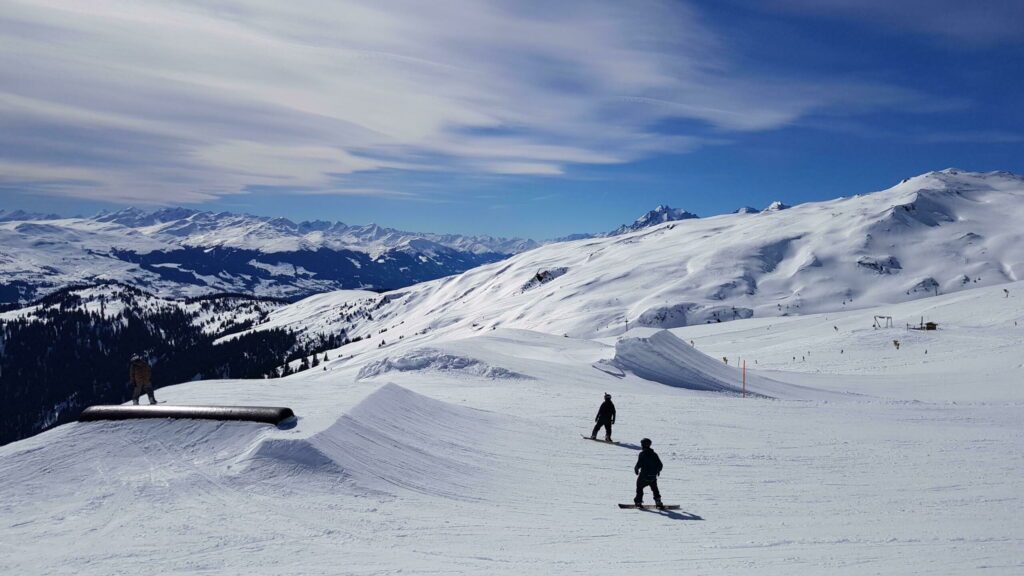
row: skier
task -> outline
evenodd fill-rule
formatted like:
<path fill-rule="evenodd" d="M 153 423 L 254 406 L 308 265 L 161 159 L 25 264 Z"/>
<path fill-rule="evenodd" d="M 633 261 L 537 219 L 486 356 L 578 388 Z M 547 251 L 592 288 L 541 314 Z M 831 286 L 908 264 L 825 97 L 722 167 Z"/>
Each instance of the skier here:
<path fill-rule="evenodd" d="M 591 439 L 596 440 L 599 429 L 603 426 L 606 430 L 605 441 L 612 442 L 611 435 L 612 425 L 615 423 L 616 411 L 615 407 L 611 400 L 611 395 L 607 393 L 604 396 L 604 401 L 601 405 L 595 419 L 596 424 L 592 433 Z"/>
<path fill-rule="evenodd" d="M 151 366 L 139 355 L 137 354 L 131 357 L 129 374 L 130 378 L 130 383 L 133 387 L 133 405 L 139 405 L 139 397 L 144 391 L 148 396 L 150 406 L 157 403 L 151 381 Z"/>
<path fill-rule="evenodd" d="M 636 495 L 633 502 L 638 507 L 642 505 L 644 490 L 645 486 L 650 486 L 653 494 L 656 506 L 660 509 L 664 508 L 657 482 L 658 476 L 662 470 L 663 465 L 657 453 L 651 448 L 652 442 L 649 438 L 642 438 L 641 443 L 642 450 L 639 455 L 634 470 L 637 476 L 636 489 Z"/>

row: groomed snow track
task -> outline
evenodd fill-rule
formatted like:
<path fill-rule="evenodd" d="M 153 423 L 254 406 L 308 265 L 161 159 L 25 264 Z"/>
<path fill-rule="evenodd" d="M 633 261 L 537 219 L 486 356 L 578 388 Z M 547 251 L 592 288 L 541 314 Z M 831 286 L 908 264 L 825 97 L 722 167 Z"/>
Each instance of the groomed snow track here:
<path fill-rule="evenodd" d="M 79 422 L 87 422 L 107 420 L 122 420 L 152 418 L 187 419 L 197 419 L 227 421 L 250 421 L 278 425 L 294 416 L 293 410 L 286 407 L 230 406 L 196 406 L 174 405 L 127 406 L 119 405 L 99 405 L 86 408 L 79 417 Z"/>

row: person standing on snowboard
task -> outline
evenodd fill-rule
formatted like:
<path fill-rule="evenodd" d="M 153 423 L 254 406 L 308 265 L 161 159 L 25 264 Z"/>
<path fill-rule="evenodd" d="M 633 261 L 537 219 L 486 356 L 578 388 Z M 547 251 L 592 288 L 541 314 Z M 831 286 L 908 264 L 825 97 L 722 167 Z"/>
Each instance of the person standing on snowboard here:
<path fill-rule="evenodd" d="M 595 419 L 596 424 L 591 435 L 591 439 L 596 439 L 599 430 L 602 426 L 606 429 L 605 437 L 605 441 L 612 442 L 611 436 L 612 426 L 615 422 L 616 410 L 614 405 L 611 400 L 611 395 L 606 393 L 604 396 L 604 401 L 601 405 Z"/>
<path fill-rule="evenodd" d="M 642 450 L 639 455 L 634 470 L 637 476 L 636 489 L 636 495 L 634 499 L 634 504 L 642 507 L 644 488 L 650 486 L 655 500 L 655 504 L 659 509 L 663 507 L 661 496 L 657 483 L 657 479 L 663 468 L 663 464 L 655 451 L 651 448 L 652 442 L 649 438 L 642 438 L 641 443 Z"/>
<path fill-rule="evenodd" d="M 150 406 L 157 403 L 154 393 L 151 380 L 151 366 L 139 355 L 134 355 L 130 361 L 130 369 L 129 371 L 130 383 L 133 387 L 133 405 L 139 405 L 139 398 L 144 391 L 148 396 Z"/>

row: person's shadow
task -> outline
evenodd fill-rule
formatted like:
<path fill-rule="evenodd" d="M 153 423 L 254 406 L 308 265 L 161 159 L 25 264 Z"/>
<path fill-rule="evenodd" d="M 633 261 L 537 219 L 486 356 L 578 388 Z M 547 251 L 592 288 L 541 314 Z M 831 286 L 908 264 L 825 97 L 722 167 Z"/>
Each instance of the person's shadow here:
<path fill-rule="evenodd" d="M 633 450 L 641 450 L 641 446 L 632 443 L 622 442 L 617 442 L 614 443 L 618 446 Z"/>
<path fill-rule="evenodd" d="M 674 520 L 684 520 L 703 521 L 704 519 L 700 516 L 687 512 L 668 510 L 659 510 L 655 508 L 649 508 L 645 507 L 642 511 L 654 513 Z"/>

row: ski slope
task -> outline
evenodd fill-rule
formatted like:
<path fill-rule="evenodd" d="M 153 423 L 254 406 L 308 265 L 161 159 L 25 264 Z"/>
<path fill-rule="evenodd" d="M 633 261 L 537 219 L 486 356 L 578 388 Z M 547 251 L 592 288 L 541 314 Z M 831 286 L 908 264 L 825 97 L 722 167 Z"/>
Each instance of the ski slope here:
<path fill-rule="evenodd" d="M 0 449 L 0 573 L 432 574 L 922 574 L 1019 574 L 1024 568 L 1024 429 L 1020 425 L 1024 394 L 1024 282 L 981 288 L 876 308 L 784 318 L 760 318 L 662 331 L 637 327 L 621 339 L 592 340 L 522 329 L 456 330 L 408 337 L 379 348 L 363 341 L 343 348 L 323 367 L 280 380 L 193 382 L 157 390 L 170 403 L 288 405 L 300 416 L 293 427 L 194 421 L 146 421 L 69 424 Z M 681 513 L 622 511 L 614 504 L 631 500 L 637 444 L 650 436 L 666 467 L 659 482 L 666 501 L 682 505 Z M 770 370 L 747 370 L 763 397 L 692 389 L 661 380 L 678 369 L 728 385 L 740 355 Z M 583 441 L 604 392 L 611 393 L 619 411 L 614 436 L 623 447 Z M 873 314 L 890 314 L 898 324 L 922 314 L 941 323 L 937 333 L 908 333 L 905 327 L 881 331 L 870 328 Z M 905 340 L 898 356 L 885 350 L 894 336 Z M 800 362 L 781 359 L 798 350 L 811 353 Z"/>
<path fill-rule="evenodd" d="M 325 294 L 273 310 L 256 330 L 287 326 L 312 334 L 343 331 L 360 340 L 330 352 L 330 361 L 282 380 L 190 382 L 156 391 L 168 403 L 290 406 L 299 416 L 294 426 L 278 428 L 248 423 L 149 421 L 70 424 L 0 448 L 0 574 L 32 573 L 570 574 L 1019 574 L 1024 572 L 1024 305 L 1021 176 L 946 171 L 922 175 L 875 194 L 767 211 L 671 222 L 618 236 L 553 244 L 450 277 L 379 295 L 350 291 Z M 632 499 L 636 451 L 641 438 L 650 437 L 666 466 L 659 482 L 666 501 L 682 505 L 681 513 L 621 511 L 614 504 Z M 606 391 L 618 407 L 615 447 L 582 440 Z M 907 330 L 922 320 L 938 322 L 937 331 Z M 894 326 L 875 328 L 875 316 L 891 316 Z M 744 363 L 749 395 L 742 396 Z"/>
<path fill-rule="evenodd" d="M 389 292 L 365 307 L 373 320 L 334 318 L 333 329 L 373 339 L 373 345 L 426 334 L 470 334 L 498 328 L 525 329 L 580 338 L 616 337 L 638 327 L 670 329 L 749 318 L 782 317 L 871 308 L 1019 281 L 1024 271 L 1024 177 L 1007 173 L 970 173 L 951 169 L 917 176 L 881 192 L 755 213 L 741 213 L 671 222 L 616 236 L 550 244 L 456 275 Z M 338 306 L 349 303 L 346 293 L 339 293 Z"/>

